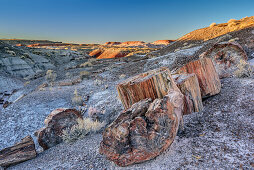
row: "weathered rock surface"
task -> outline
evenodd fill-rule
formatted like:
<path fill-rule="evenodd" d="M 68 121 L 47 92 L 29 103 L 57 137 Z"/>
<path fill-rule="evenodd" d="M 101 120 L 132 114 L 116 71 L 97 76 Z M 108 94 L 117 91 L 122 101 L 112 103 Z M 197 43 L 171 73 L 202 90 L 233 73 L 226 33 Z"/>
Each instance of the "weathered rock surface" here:
<path fill-rule="evenodd" d="M 143 99 L 150 98 L 153 100 L 157 98 L 162 98 L 171 90 L 179 91 L 179 90 L 170 74 L 170 70 L 164 67 L 157 69 L 140 74 L 136 76 L 132 77 L 117 85 L 117 88 L 120 99 L 124 105 L 125 109 L 129 108 L 135 103 Z"/>
<path fill-rule="evenodd" d="M 168 45 L 172 42 L 174 42 L 174 40 L 159 40 L 152 42 L 152 44 L 159 45 Z"/>
<path fill-rule="evenodd" d="M 184 96 L 184 105 L 183 114 L 189 114 L 195 112 L 199 112 L 203 110 L 203 107 L 201 94 L 199 85 L 197 77 L 194 73 L 190 74 L 180 74 L 172 75 L 173 78 L 176 83 L 176 84 Z"/>
<path fill-rule="evenodd" d="M 221 85 L 219 77 L 214 66 L 211 58 L 199 58 L 201 59 L 190 62 L 182 67 L 178 69 L 177 73 L 179 74 L 186 73 L 195 73 L 198 79 L 202 98 L 208 97 L 219 93 L 221 89 Z"/>
<path fill-rule="evenodd" d="M 225 43 L 220 43 L 216 44 L 211 48 L 200 56 L 204 57 L 208 57 L 212 58 L 213 62 L 217 72 L 221 78 L 227 77 L 232 75 L 237 68 L 237 64 L 239 64 L 241 59 L 247 61 L 248 58 L 246 53 L 242 47 L 241 46 L 241 45 L 235 42 L 227 42 Z"/>
<path fill-rule="evenodd" d="M 45 150 L 54 146 L 62 142 L 62 131 L 72 127 L 77 124 L 78 120 L 79 119 L 83 119 L 81 113 L 74 109 L 66 109 L 60 108 L 62 109 L 57 109 L 51 112 L 45 120 L 44 123 L 45 123 L 45 127 L 39 130 L 38 133 L 38 142 L 41 147 Z"/>
<path fill-rule="evenodd" d="M 121 44 L 121 42 L 107 42 L 103 45 L 117 45 Z"/>
<path fill-rule="evenodd" d="M 127 42 L 123 42 L 122 41 L 121 46 L 136 46 L 143 45 L 146 43 L 143 41 L 125 41 Z"/>
<path fill-rule="evenodd" d="M 183 101 L 183 95 L 178 91 L 171 91 L 162 99 L 155 99 L 151 104 L 151 99 L 142 100 L 135 104 L 129 109 L 121 113 L 117 119 L 110 125 L 106 129 L 103 134 L 103 140 L 100 145 L 100 153 L 106 155 L 107 159 L 111 160 L 120 166 L 127 166 L 132 164 L 137 163 L 143 162 L 154 158 L 160 154 L 171 145 L 175 137 L 182 117 Z"/>
<path fill-rule="evenodd" d="M 13 165 L 18 163 L 23 162 L 27 160 L 32 159 L 36 157 L 36 153 L 35 146 L 34 142 L 31 136 L 27 136 L 20 141 L 22 142 L 17 143 L 13 146 L 6 148 L 0 151 L 0 167 L 5 167 Z"/>

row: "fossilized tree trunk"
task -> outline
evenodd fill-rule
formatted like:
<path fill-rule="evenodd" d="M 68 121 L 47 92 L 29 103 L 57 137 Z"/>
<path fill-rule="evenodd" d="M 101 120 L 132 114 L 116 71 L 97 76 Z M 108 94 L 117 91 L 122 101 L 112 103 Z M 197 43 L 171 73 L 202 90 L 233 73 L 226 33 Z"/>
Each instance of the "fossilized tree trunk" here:
<path fill-rule="evenodd" d="M 125 81 L 117 85 L 117 88 L 120 99 L 122 102 L 125 108 L 126 109 L 130 108 L 133 104 L 143 99 L 150 98 L 153 100 L 159 98 L 163 98 L 168 92 L 169 91 L 174 90 L 179 91 L 179 90 L 171 76 L 170 71 L 169 69 L 163 67 L 158 69 L 143 73 L 128 79 Z"/>
<path fill-rule="evenodd" d="M 115 121 L 106 128 L 103 134 L 103 139 L 100 145 L 100 153 L 106 155 L 107 159 L 114 161 L 117 165 L 122 166 L 127 166 L 132 164 L 137 163 L 143 162 L 154 158 L 169 147 L 173 142 L 177 132 L 182 117 L 183 99 L 183 95 L 178 91 L 171 91 L 161 99 L 155 99 L 152 103 L 152 99 L 144 99 L 136 103 L 130 108 L 122 112 Z"/>
<path fill-rule="evenodd" d="M 172 75 L 173 79 L 175 80 L 176 84 L 184 96 L 184 105 L 183 114 L 189 114 L 193 112 L 198 112 L 203 110 L 203 107 L 201 94 L 199 85 L 197 77 L 194 73 L 190 74 L 180 74 Z"/>
<path fill-rule="evenodd" d="M 0 151 L 0 167 L 6 167 L 31 159 L 36 157 L 36 153 L 35 146 L 34 142 L 31 136 L 27 136 L 21 140 L 22 141 L 18 143 L 13 146 L 6 148 Z"/>
<path fill-rule="evenodd" d="M 221 89 L 221 85 L 219 77 L 217 73 L 213 64 L 212 59 L 208 58 L 199 58 L 201 59 L 190 62 L 184 66 L 178 69 L 177 72 L 178 74 L 189 73 L 195 73 L 197 76 L 199 83 L 202 98 L 208 97 L 219 93 Z"/>

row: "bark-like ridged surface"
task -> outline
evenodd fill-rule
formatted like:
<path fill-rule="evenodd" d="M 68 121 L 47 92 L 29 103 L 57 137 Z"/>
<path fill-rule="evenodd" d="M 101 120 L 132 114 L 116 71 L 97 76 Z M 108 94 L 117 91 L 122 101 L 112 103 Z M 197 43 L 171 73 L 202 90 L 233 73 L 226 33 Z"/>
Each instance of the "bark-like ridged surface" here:
<path fill-rule="evenodd" d="M 45 127 L 39 130 L 38 135 L 38 142 L 41 147 L 45 150 L 54 146 L 60 143 L 62 143 L 62 131 L 72 127 L 78 123 L 78 119 L 83 119 L 81 113 L 74 109 L 67 109 L 59 108 L 61 109 L 57 109 L 51 112 L 45 120 L 44 123 L 45 123 Z"/>
<path fill-rule="evenodd" d="M 203 107 L 201 94 L 199 85 L 197 77 L 194 73 L 190 74 L 180 74 L 172 75 L 178 87 L 184 96 L 184 105 L 183 114 L 189 114 L 195 112 L 199 112 L 203 110 Z"/>
<path fill-rule="evenodd" d="M 179 90 L 171 76 L 170 71 L 168 68 L 163 67 L 158 69 L 157 69 L 137 75 L 137 76 L 132 77 L 117 85 L 117 88 L 119 96 L 125 108 L 126 109 L 130 108 L 133 104 L 143 99 L 150 98 L 153 100 L 158 98 L 162 98 L 171 90 L 179 91 Z"/>
<path fill-rule="evenodd" d="M 2 167 L 6 167 L 17 164 L 18 163 L 23 162 L 27 160 L 32 159 L 36 157 L 36 153 L 35 146 L 34 142 L 31 136 L 27 136 L 21 140 L 22 141 L 18 143 L 13 146 L 6 148 L 0 151 L 0 170 L 2 165 Z"/>
<path fill-rule="evenodd" d="M 177 73 L 179 74 L 188 73 L 195 73 L 198 79 L 202 98 L 205 98 L 219 93 L 221 89 L 221 85 L 220 80 L 213 63 L 211 58 L 204 58 L 206 57 L 190 62 L 182 67 L 178 69 Z"/>
<path fill-rule="evenodd" d="M 245 60 L 246 62 L 248 58 L 246 53 L 244 49 L 243 49 L 241 45 L 235 42 L 228 42 L 224 43 L 218 43 L 201 55 L 201 57 L 207 57 L 212 58 L 213 62 L 217 72 L 221 78 L 227 77 L 233 75 L 234 72 L 237 68 L 237 66 L 240 62 L 240 60 Z"/>
<path fill-rule="evenodd" d="M 103 140 L 100 145 L 100 153 L 106 155 L 107 159 L 111 160 L 120 166 L 127 166 L 132 164 L 137 163 L 143 162 L 154 158 L 160 154 L 171 145 L 175 137 L 178 130 L 179 124 L 182 118 L 183 100 L 183 95 L 178 91 L 171 91 L 162 99 L 155 99 L 152 103 L 152 99 L 145 99 L 140 101 L 136 103 L 129 109 L 121 113 L 115 121 L 106 128 L 103 134 Z"/>

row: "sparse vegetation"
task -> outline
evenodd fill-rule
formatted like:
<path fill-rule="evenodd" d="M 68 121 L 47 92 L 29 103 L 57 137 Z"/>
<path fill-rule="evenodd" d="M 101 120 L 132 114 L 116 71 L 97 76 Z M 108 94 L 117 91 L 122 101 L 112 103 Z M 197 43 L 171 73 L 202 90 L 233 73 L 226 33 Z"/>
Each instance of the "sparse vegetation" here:
<path fill-rule="evenodd" d="M 249 64 L 244 60 L 240 60 L 240 62 L 237 66 L 238 68 L 234 73 L 237 77 L 242 78 L 249 77 L 253 76 L 253 66 L 252 66 Z"/>
<path fill-rule="evenodd" d="M 56 79 L 57 75 L 53 70 L 48 70 L 46 73 L 46 74 L 45 78 L 48 83 L 51 87 L 53 86 Z"/>
<path fill-rule="evenodd" d="M 80 73 L 80 77 L 82 80 L 89 77 L 91 74 L 90 72 L 86 71 L 81 71 Z"/>
<path fill-rule="evenodd" d="M 78 125 L 74 125 L 72 128 L 64 130 L 63 133 L 62 138 L 64 142 L 68 143 L 72 143 L 78 140 L 83 138 L 89 133 L 97 132 L 99 130 L 106 125 L 105 124 L 103 121 L 102 123 L 98 121 L 94 121 L 89 118 L 84 118 L 86 119 L 78 119 L 77 124 Z"/>
<path fill-rule="evenodd" d="M 79 95 L 77 89 L 75 89 L 74 92 L 74 98 L 73 96 L 72 101 L 73 105 L 77 105 L 80 106 L 84 103 L 83 102 L 82 96 Z"/>

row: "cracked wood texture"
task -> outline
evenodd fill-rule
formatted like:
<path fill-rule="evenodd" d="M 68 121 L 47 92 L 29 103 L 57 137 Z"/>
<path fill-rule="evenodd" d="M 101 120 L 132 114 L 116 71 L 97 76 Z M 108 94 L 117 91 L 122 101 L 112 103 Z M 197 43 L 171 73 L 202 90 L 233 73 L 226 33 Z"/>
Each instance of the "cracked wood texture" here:
<path fill-rule="evenodd" d="M 194 73 L 190 74 L 180 74 L 172 75 L 173 78 L 176 83 L 176 84 L 184 96 L 184 106 L 183 113 L 184 115 L 189 114 L 195 112 L 199 112 L 203 110 L 203 107 L 201 94 L 199 85 L 197 77 Z"/>
<path fill-rule="evenodd" d="M 27 160 L 32 159 L 36 157 L 36 153 L 35 146 L 34 142 L 31 136 L 27 136 L 20 141 L 22 142 L 17 143 L 13 146 L 6 148 L 0 151 L 0 167 L 6 167 L 17 164 L 18 163 L 23 162 Z"/>
<path fill-rule="evenodd" d="M 120 166 L 127 166 L 132 164 L 137 163 L 143 162 L 154 158 L 159 155 L 169 147 L 173 142 L 178 130 L 179 124 L 182 120 L 183 99 L 183 95 L 178 91 L 171 91 L 161 99 L 155 99 L 152 103 L 152 99 L 144 99 L 136 103 L 130 108 L 124 111 L 119 115 L 117 119 L 108 126 L 103 133 L 103 139 L 100 145 L 100 153 L 106 155 L 107 158 L 115 163 Z"/>
<path fill-rule="evenodd" d="M 60 143 L 62 143 L 63 139 L 62 138 L 62 134 L 63 130 L 69 129 L 75 125 L 78 124 L 78 119 L 83 119 L 82 116 L 79 111 L 78 111 L 74 109 L 68 109 L 60 108 L 51 112 L 48 116 L 44 121 L 45 125 L 45 127 L 41 129 L 37 132 L 38 136 L 38 142 L 41 147 L 45 150 L 50 148 Z"/>
<path fill-rule="evenodd" d="M 130 108 L 133 104 L 143 99 L 150 98 L 153 100 L 157 98 L 163 98 L 168 92 L 169 91 L 174 90 L 179 91 L 179 90 L 171 76 L 170 71 L 168 68 L 163 67 L 158 69 L 157 69 L 137 75 L 137 76 L 132 77 L 117 85 L 117 89 L 119 96 L 119 97 L 123 104 L 125 108 L 126 109 Z"/>
<path fill-rule="evenodd" d="M 207 58 L 205 57 L 188 63 L 182 67 L 177 70 L 177 73 L 180 74 L 186 74 L 195 73 L 198 79 L 199 84 L 202 98 L 205 98 L 219 93 L 221 89 L 221 85 L 219 77 L 214 66 L 211 58 Z"/>

